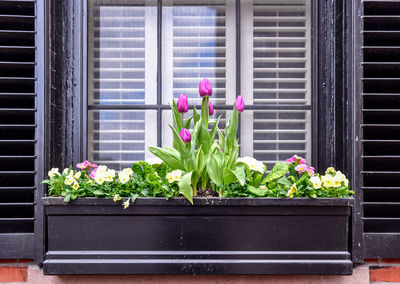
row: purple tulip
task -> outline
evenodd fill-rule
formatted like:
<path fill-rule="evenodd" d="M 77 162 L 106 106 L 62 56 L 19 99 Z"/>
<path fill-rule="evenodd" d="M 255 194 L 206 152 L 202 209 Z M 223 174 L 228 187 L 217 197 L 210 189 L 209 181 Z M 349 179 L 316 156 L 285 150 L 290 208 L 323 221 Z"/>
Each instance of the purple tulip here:
<path fill-rule="evenodd" d="M 211 96 L 212 94 L 212 88 L 210 83 L 208 79 L 204 79 L 200 81 L 199 86 L 199 92 L 200 96 Z"/>
<path fill-rule="evenodd" d="M 180 136 L 184 143 L 189 143 L 191 140 L 191 135 L 189 131 L 185 128 L 182 128 L 181 133 L 180 131 Z"/>
<path fill-rule="evenodd" d="M 210 100 L 209 103 L 209 114 L 211 117 L 214 113 L 213 105 L 212 104 Z"/>
<path fill-rule="evenodd" d="M 179 98 L 178 99 L 177 104 L 178 112 L 181 113 L 185 113 L 187 112 L 189 107 L 188 102 L 187 96 L 184 94 L 180 94 Z"/>
<path fill-rule="evenodd" d="M 236 99 L 235 103 L 237 111 L 240 113 L 243 112 L 244 108 L 244 103 L 243 96 L 239 95 Z"/>

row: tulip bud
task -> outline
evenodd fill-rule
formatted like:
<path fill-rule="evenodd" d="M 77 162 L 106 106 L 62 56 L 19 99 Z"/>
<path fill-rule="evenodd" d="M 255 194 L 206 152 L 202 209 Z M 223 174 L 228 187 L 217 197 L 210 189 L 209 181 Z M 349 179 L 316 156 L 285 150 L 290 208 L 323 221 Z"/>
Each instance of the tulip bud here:
<path fill-rule="evenodd" d="M 180 136 L 184 143 L 189 143 L 191 140 L 191 135 L 189 131 L 185 128 L 182 128 L 181 133 L 180 131 Z"/>
<path fill-rule="evenodd" d="M 240 94 L 236 99 L 235 103 L 237 111 L 240 113 L 243 112 L 244 108 L 244 101 L 242 96 Z"/>
<path fill-rule="evenodd" d="M 213 105 L 212 104 L 210 100 L 209 103 L 209 114 L 211 117 L 214 113 Z"/>
<path fill-rule="evenodd" d="M 187 112 L 189 107 L 188 104 L 188 100 L 186 95 L 185 94 L 181 94 L 178 99 L 177 104 L 178 112 L 181 113 L 185 113 Z"/>
<path fill-rule="evenodd" d="M 212 94 L 212 88 L 210 83 L 208 79 L 204 79 L 200 81 L 199 86 L 199 92 L 200 96 L 211 96 Z"/>

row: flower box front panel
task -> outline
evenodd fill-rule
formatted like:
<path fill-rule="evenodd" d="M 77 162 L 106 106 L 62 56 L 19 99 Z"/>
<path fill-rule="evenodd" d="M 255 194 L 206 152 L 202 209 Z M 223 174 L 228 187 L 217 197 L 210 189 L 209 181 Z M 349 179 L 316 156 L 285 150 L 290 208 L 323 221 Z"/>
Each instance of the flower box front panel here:
<path fill-rule="evenodd" d="M 44 198 L 47 227 L 47 248 L 44 264 L 44 274 L 352 274 L 352 264 L 348 250 L 348 222 L 350 214 L 350 199 L 322 199 L 318 200 L 304 199 L 241 199 L 197 198 L 193 206 L 183 199 L 165 200 L 161 198 L 138 199 L 135 204 L 124 210 L 121 205 L 110 200 L 98 199 L 82 199 L 66 204 L 59 198 Z"/>

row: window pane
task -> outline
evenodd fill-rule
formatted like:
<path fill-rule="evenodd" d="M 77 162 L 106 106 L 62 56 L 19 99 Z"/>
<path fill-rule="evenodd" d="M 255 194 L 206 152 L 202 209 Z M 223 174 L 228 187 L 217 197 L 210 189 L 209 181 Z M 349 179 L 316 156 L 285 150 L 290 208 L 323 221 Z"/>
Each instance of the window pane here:
<path fill-rule="evenodd" d="M 156 110 L 148 110 L 144 111 L 140 110 L 94 110 L 88 112 L 89 122 L 89 139 L 88 143 L 89 147 L 88 151 L 90 160 L 102 164 L 106 165 L 118 170 L 124 167 L 131 167 L 133 161 L 142 160 L 146 158 L 146 151 L 148 146 L 154 146 L 156 126 L 151 123 L 156 121 Z"/>
<path fill-rule="evenodd" d="M 89 104 L 135 104 L 156 103 L 155 87 L 156 83 L 156 60 L 154 55 L 157 51 L 156 41 L 157 21 L 157 10 L 155 6 L 144 6 L 144 2 L 136 1 L 122 2 L 90 0 L 89 7 L 88 70 L 88 88 L 89 94 L 88 98 Z M 153 40 L 145 40 L 149 37 Z"/>
<path fill-rule="evenodd" d="M 229 90 L 234 97 L 235 89 L 235 6 L 234 1 L 228 0 L 211 1 L 207 0 L 165 1 L 163 8 L 163 103 L 170 103 L 173 95 L 177 99 L 181 93 L 185 93 L 188 97 L 190 104 L 201 104 L 201 99 L 198 93 L 198 83 L 204 78 L 208 78 L 213 86 L 213 94 L 212 98 L 214 104 L 225 104 L 226 94 Z"/>
<path fill-rule="evenodd" d="M 242 155 L 253 155 L 257 158 L 266 162 L 270 165 L 276 161 L 283 160 L 294 154 L 298 154 L 310 159 L 311 155 L 310 151 L 311 97 L 311 0 L 256 0 L 252 1 L 242 1 L 242 42 L 247 42 L 251 45 L 246 49 L 242 49 L 242 85 L 246 104 L 267 105 L 271 111 L 254 111 L 243 115 L 242 124 L 243 134 L 253 128 L 252 135 L 243 135 L 242 144 Z M 278 110 L 282 106 L 289 110 Z"/>

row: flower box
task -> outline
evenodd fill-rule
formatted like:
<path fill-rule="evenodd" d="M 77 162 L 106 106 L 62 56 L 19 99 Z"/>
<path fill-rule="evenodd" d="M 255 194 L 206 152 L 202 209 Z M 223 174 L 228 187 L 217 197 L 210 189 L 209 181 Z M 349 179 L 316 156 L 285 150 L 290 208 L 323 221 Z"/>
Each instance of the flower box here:
<path fill-rule="evenodd" d="M 174 198 L 168 201 L 163 198 L 138 198 L 133 205 L 124 210 L 121 205 L 109 199 L 97 198 L 84 198 L 65 203 L 61 197 L 43 197 L 43 204 L 45 209 L 46 235 L 46 249 L 43 267 L 44 274 L 351 274 L 353 267 L 349 251 L 349 221 L 353 200 L 349 198 L 295 198 L 291 199 L 275 198 L 194 198 L 194 206 L 182 198 Z"/>

